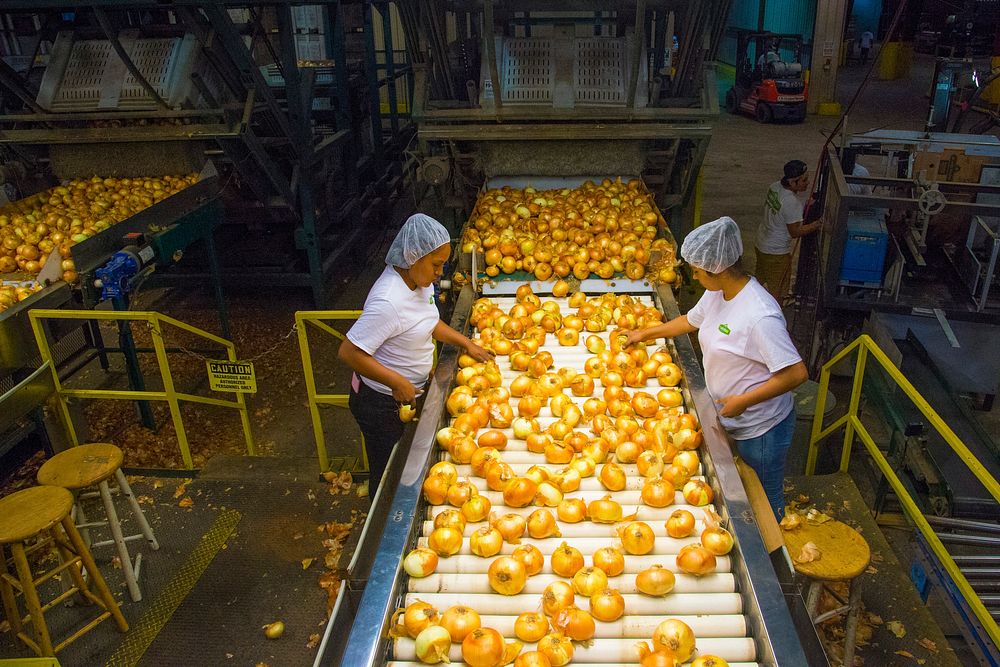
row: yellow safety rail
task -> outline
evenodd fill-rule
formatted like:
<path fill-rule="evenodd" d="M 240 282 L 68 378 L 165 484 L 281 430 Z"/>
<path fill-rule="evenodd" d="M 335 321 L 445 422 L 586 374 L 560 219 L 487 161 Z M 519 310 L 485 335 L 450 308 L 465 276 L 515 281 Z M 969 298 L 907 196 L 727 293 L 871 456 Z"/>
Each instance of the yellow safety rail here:
<path fill-rule="evenodd" d="M 67 398 L 126 400 L 162 400 L 168 403 L 184 465 L 191 470 L 194 466 L 180 408 L 181 401 L 235 409 L 239 411 L 249 456 L 256 455 L 246 403 L 242 393 L 237 393 L 234 401 L 194 395 L 176 391 L 169 365 L 168 352 L 164 343 L 163 326 L 168 325 L 199 336 L 225 348 L 229 361 L 237 361 L 235 348 L 232 342 L 165 315 L 148 311 L 102 311 L 94 310 L 80 311 L 49 309 L 33 309 L 28 312 L 43 363 L 49 363 L 60 410 L 68 429 L 71 442 L 75 445 L 79 443 L 67 405 Z M 72 389 L 62 386 L 56 370 L 49 343 L 42 322 L 50 319 L 146 322 L 152 334 L 152 341 L 163 386 L 163 391 L 84 389 Z"/>
<path fill-rule="evenodd" d="M 897 496 L 907 516 L 920 532 L 992 641 L 1000 646 L 1000 628 L 960 570 L 887 460 L 859 418 L 859 405 L 868 361 L 870 356 L 907 396 L 963 462 L 967 465 L 996 501 L 1000 503 L 1000 484 L 979 462 L 952 430 L 869 336 L 862 335 L 824 365 L 821 372 L 817 405 L 812 427 L 805 474 L 812 475 L 815 471 L 819 443 L 842 426 L 846 426 L 840 463 L 840 472 L 847 472 L 855 435 L 859 438 Z M 857 349 L 857 355 L 852 391 L 847 413 L 826 427 L 822 426 L 831 368 Z"/>
<path fill-rule="evenodd" d="M 306 385 L 308 400 L 320 466 L 320 470 L 326 472 L 329 468 L 329 460 L 319 408 L 320 405 L 330 405 L 343 408 L 348 407 L 349 394 L 321 394 L 317 392 L 308 335 L 308 326 L 313 326 L 341 341 L 345 340 L 345 335 L 328 324 L 329 321 L 355 321 L 363 312 L 359 310 L 334 310 L 332 311 L 298 311 L 295 315 L 295 320 Z M 368 470 L 368 459 L 363 437 L 362 438 L 362 452 L 363 470 L 357 472 L 364 472 Z"/>

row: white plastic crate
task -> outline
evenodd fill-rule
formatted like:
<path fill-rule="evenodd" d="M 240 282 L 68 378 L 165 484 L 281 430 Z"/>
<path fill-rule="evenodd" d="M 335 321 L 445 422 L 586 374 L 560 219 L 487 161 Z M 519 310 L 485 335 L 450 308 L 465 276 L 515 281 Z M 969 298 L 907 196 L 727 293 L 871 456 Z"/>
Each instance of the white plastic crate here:
<path fill-rule="evenodd" d="M 552 90 L 554 82 L 554 48 L 551 40 L 539 38 L 512 38 L 504 41 L 500 80 L 504 103 L 528 104 L 533 103 L 550 103 L 552 99 Z"/>
<path fill-rule="evenodd" d="M 156 104 L 123 64 L 110 43 L 105 40 L 75 40 L 72 33 L 64 32 L 58 35 L 39 90 L 38 103 L 55 112 L 90 111 L 104 109 L 135 110 L 156 109 Z M 178 107 L 189 100 L 194 91 L 190 78 L 199 52 L 194 37 L 188 34 L 182 38 L 139 38 L 124 32 L 120 37 L 121 43 L 137 68 L 156 91 L 172 107 Z"/>
<path fill-rule="evenodd" d="M 327 54 L 325 38 L 324 34 L 295 34 L 296 46 L 296 52 L 299 60 L 308 61 L 323 61 L 328 59 Z"/>
<path fill-rule="evenodd" d="M 324 33 L 323 9 L 321 5 L 302 5 L 292 7 L 292 20 L 295 33 Z"/>

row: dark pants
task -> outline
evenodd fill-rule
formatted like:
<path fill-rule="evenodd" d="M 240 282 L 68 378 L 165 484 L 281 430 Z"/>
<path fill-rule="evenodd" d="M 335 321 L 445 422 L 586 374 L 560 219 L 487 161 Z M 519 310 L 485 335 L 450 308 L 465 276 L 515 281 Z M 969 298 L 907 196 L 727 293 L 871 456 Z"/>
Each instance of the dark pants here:
<path fill-rule="evenodd" d="M 352 390 L 349 399 L 349 409 L 355 418 L 362 433 L 368 458 L 370 474 L 369 481 L 369 497 L 374 497 L 394 446 L 399 441 L 404 429 L 404 424 L 400 421 L 398 411 L 399 406 L 393 397 L 376 391 L 360 380 L 358 392 Z"/>

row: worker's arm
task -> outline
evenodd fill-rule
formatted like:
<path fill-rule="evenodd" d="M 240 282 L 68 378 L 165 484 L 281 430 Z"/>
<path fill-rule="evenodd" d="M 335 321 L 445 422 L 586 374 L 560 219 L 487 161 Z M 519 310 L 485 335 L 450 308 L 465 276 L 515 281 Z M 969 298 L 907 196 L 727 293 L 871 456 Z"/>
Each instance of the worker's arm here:
<path fill-rule="evenodd" d="M 478 361 L 487 361 L 493 358 L 493 355 L 488 351 L 475 343 L 442 321 L 439 321 L 433 330 L 432 335 L 435 340 L 464 349 L 469 355 Z"/>
<path fill-rule="evenodd" d="M 359 374 L 382 384 L 392 389 L 392 395 L 399 402 L 405 404 L 412 404 L 417 394 L 417 389 L 412 383 L 400 374 L 384 366 L 363 350 L 346 338 L 340 344 L 338 352 L 338 358 Z"/>
<path fill-rule="evenodd" d="M 737 417 L 750 407 L 790 391 L 800 385 L 808 379 L 808 373 L 804 363 L 802 361 L 781 369 L 773 374 L 770 379 L 744 394 L 727 396 L 721 398 L 716 401 L 720 407 L 719 414 L 724 417 Z"/>
<path fill-rule="evenodd" d="M 631 345 L 638 342 L 645 341 L 662 337 L 667 338 L 672 338 L 697 331 L 697 328 L 690 324 L 686 315 L 682 315 L 667 322 L 653 327 L 632 331 L 627 334 L 628 340 L 627 345 Z"/>
<path fill-rule="evenodd" d="M 797 238 L 805 236 L 820 229 L 822 225 L 821 220 L 817 220 L 812 223 L 806 223 L 801 220 L 787 225 L 789 235 L 793 238 Z"/>

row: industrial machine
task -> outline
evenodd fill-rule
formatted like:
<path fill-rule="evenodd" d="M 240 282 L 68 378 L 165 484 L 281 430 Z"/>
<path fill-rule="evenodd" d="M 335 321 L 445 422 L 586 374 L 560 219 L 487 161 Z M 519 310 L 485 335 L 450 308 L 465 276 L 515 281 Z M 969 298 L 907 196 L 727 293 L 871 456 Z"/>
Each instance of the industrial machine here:
<path fill-rule="evenodd" d="M 808 87 L 803 76 L 802 35 L 736 30 L 736 75 L 733 87 L 726 93 L 725 106 L 729 113 L 749 113 L 762 123 L 778 120 L 801 122 L 805 119 Z"/>
<path fill-rule="evenodd" d="M 976 413 L 991 409 L 1000 384 L 1000 330 L 995 290 L 1000 191 L 997 186 L 1000 143 L 995 136 L 888 130 L 878 130 L 847 137 L 839 148 L 830 146 L 819 177 L 818 212 L 824 222 L 821 238 L 802 241 L 796 284 L 796 306 L 789 320 L 794 339 L 815 361 L 828 358 L 859 333 L 868 333 L 985 469 L 995 476 L 1000 474 L 1000 440 Z M 1000 514 L 996 501 L 907 398 L 874 374 L 862 385 L 869 410 L 881 420 L 890 436 L 880 443 L 931 524 L 947 543 L 992 548 L 991 528 Z M 940 563 L 924 548 L 924 558 L 913 566 L 915 584 L 924 593 L 931 578 L 940 585 L 963 631 L 986 665 L 996 660 L 996 653 L 968 613 Z M 875 511 L 892 510 L 897 500 L 878 479 Z M 980 579 L 982 556 L 969 552 L 962 566 Z M 996 613 L 990 588 L 976 587 L 983 601 Z"/>
<path fill-rule="evenodd" d="M 697 201 L 695 182 L 718 108 L 710 62 L 718 45 L 729 3 L 623 3 L 611 11 L 586 3 L 560 4 L 552 15 L 537 15 L 537 3 L 495 4 L 489 1 L 469 17 L 469 5 L 444 3 L 458 26 L 488 26 L 484 35 L 462 29 L 453 37 L 465 45 L 467 75 L 465 89 L 455 85 L 457 74 L 443 25 L 425 15 L 404 17 L 404 23 L 432 36 L 428 51 L 411 55 L 415 65 L 414 117 L 424 184 L 461 217 L 463 240 L 476 223 L 469 215 L 472 198 L 501 187 L 569 192 L 582 183 L 638 179 L 658 203 L 657 228 L 668 240 L 688 230 Z M 410 664 L 415 660 L 412 641 L 388 638 L 393 609 L 429 595 L 443 608 L 461 601 L 478 606 L 498 628 L 509 628 L 516 605 L 537 606 L 538 596 L 490 597 L 485 574 L 486 559 L 465 555 L 444 559 L 438 575 L 422 580 L 408 577 L 399 564 L 410 549 L 426 542 L 429 523 L 440 510 L 421 497 L 425 474 L 442 456 L 434 435 L 451 421 L 445 406 L 459 367 L 455 351 L 445 348 L 439 358 L 413 435 L 396 448 L 350 564 L 315 664 L 320 665 Z M 718 594 L 697 586 L 682 598 L 633 613 L 627 624 L 611 624 L 592 649 L 577 648 L 577 661 L 610 663 L 639 662 L 632 646 L 655 616 L 711 614 L 701 626 L 705 643 L 731 659 L 759 664 L 810 664 L 739 479 L 689 341 L 677 339 L 670 344 L 669 354 L 684 369 L 684 405 L 704 424 L 703 472 L 739 545 L 720 571 Z M 474 300 L 489 296 L 503 309 L 511 307 L 516 289 L 528 281 L 540 298 L 549 300 L 554 284 L 510 266 L 483 276 L 490 259 L 473 252 L 472 283 L 464 286 L 456 299 L 452 326 L 467 333 Z M 590 296 L 613 292 L 659 308 L 669 318 L 678 312 L 672 288 L 618 275 L 582 277 L 578 288 Z M 583 364 L 582 350 L 551 342 L 543 347 L 553 355 L 555 366 Z M 674 31 L 680 38 L 672 76 L 663 77 L 662 57 Z M 507 456 L 518 471 L 529 465 L 523 442 L 511 442 Z M 566 529 L 596 548 L 598 540 L 585 538 L 586 529 L 566 524 Z M 502 498 L 489 492 L 497 511 L 520 511 L 501 507 Z M 500 364 L 505 381 L 513 377 L 505 359 Z M 592 477 L 582 497 L 595 495 Z M 788 564 L 778 557 L 778 571 L 789 572 Z M 557 544 L 549 540 L 538 548 L 551 550 Z M 553 299 L 566 309 L 565 296 Z M 517 215 L 533 215 L 527 207 Z"/>
<path fill-rule="evenodd" d="M 411 134 L 402 118 L 395 88 L 410 75 L 407 66 L 394 62 L 390 11 L 384 2 L 328 3 L 293 8 L 283 3 L 188 3 L 149 11 L 148 2 L 98 2 L 83 10 L 57 3 L 4 3 L 4 64 L 0 69 L 7 113 L 0 116 L 0 143 L 15 147 L 33 172 L 75 160 L 75 166 L 106 176 L 169 171 L 171 164 L 216 159 L 225 209 L 218 240 L 228 248 L 221 266 L 224 280 L 244 283 L 248 276 L 263 276 L 271 286 L 307 286 L 320 307 L 328 296 L 325 281 L 340 256 L 366 235 L 389 210 L 390 196 L 402 185 L 402 171 L 397 159 Z M 98 172 L 91 156 L 76 149 L 99 147 L 101 153 L 115 153 L 114 171 Z M 185 271 L 188 285 L 208 277 L 208 259 L 201 253 L 200 267 Z M 387 97 L 387 126 L 383 128 L 382 96 Z"/>

